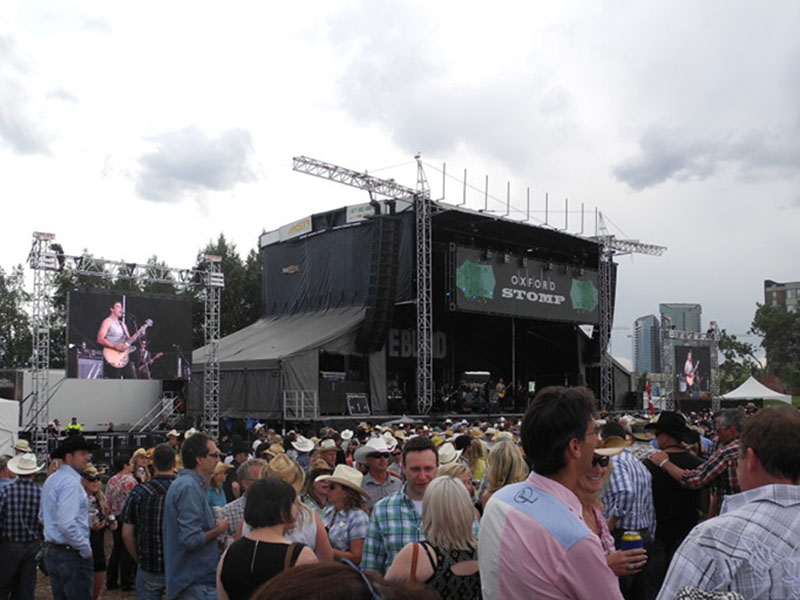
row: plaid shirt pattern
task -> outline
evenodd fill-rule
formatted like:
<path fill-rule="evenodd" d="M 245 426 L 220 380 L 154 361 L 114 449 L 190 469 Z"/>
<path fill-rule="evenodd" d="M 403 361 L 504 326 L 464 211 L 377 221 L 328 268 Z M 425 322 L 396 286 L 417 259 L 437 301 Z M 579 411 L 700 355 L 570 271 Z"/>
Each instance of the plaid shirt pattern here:
<path fill-rule="evenodd" d="M 175 477 L 170 475 L 157 475 L 152 480 L 135 486 L 130 493 L 124 505 L 121 517 L 122 522 L 134 525 L 139 562 L 139 567 L 150 573 L 160 574 L 164 573 L 163 535 L 162 530 L 164 501 L 168 490 Z"/>
<path fill-rule="evenodd" d="M 119 473 L 110 478 L 107 483 L 105 492 L 107 513 L 117 517 L 121 515 L 123 511 L 123 507 L 128 496 L 132 489 L 136 486 L 138 482 L 132 474 Z"/>
<path fill-rule="evenodd" d="M 406 544 L 419 541 L 423 539 L 421 519 L 416 510 L 412 501 L 406 494 L 405 484 L 399 491 L 379 501 L 375 506 L 370 517 L 367 529 L 361 565 L 361 569 L 375 571 L 383 575 L 391 564 L 394 558 Z"/>
<path fill-rule="evenodd" d="M 798 550 L 798 531 L 800 527 L 800 485 L 771 484 L 726 497 L 721 515 L 697 525 L 684 541 L 674 556 L 658 599 L 672 599 L 683 586 L 691 586 L 710 591 L 734 591 L 749 599 L 779 598 L 783 599 L 800 598 L 800 554 Z"/>
<path fill-rule="evenodd" d="M 726 496 L 740 492 L 737 473 L 739 458 L 739 440 L 737 439 L 718 449 L 702 464 L 693 470 L 685 471 L 681 481 L 682 485 L 691 489 L 698 489 L 713 483 L 715 488 L 719 490 Z"/>
<path fill-rule="evenodd" d="M 244 515 L 246 500 L 246 496 L 243 495 L 237 499 L 227 504 L 222 507 L 222 516 L 230 521 L 226 535 L 227 537 L 231 538 L 235 535 L 240 523 L 244 520 Z"/>
<path fill-rule="evenodd" d="M 632 529 L 639 530 L 648 528 L 651 536 L 655 533 L 655 512 L 652 491 L 652 476 L 643 463 L 636 459 L 627 449 L 620 454 L 611 458 L 612 469 L 607 488 L 602 501 L 609 519 L 613 516 L 617 518 L 615 529 Z"/>
<path fill-rule="evenodd" d="M 41 488 L 33 480 L 17 478 L 10 484 L 0 489 L 0 542 L 26 543 L 43 539 L 42 525 L 39 519 L 39 513 L 41 498 Z"/>

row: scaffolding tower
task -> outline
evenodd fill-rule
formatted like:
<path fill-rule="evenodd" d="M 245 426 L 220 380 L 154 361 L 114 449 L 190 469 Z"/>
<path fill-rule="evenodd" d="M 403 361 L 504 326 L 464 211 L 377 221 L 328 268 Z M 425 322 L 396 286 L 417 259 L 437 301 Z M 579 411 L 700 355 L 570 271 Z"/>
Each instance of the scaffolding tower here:
<path fill-rule="evenodd" d="M 32 246 L 27 262 L 34 273 L 32 308 L 33 348 L 31 365 L 32 391 L 28 427 L 31 431 L 36 453 L 42 456 L 47 455 L 47 435 L 49 394 L 50 332 L 54 278 L 57 272 L 69 272 L 78 275 L 151 284 L 168 284 L 180 288 L 203 289 L 205 304 L 204 334 L 206 349 L 206 361 L 204 374 L 203 417 L 204 428 L 216 439 L 219 434 L 219 365 L 218 352 L 220 333 L 221 291 L 224 287 L 224 275 L 221 270 L 221 257 L 205 255 L 196 269 L 181 269 L 160 265 L 131 263 L 97 258 L 88 255 L 76 256 L 66 255 L 51 233 L 34 232 Z"/>

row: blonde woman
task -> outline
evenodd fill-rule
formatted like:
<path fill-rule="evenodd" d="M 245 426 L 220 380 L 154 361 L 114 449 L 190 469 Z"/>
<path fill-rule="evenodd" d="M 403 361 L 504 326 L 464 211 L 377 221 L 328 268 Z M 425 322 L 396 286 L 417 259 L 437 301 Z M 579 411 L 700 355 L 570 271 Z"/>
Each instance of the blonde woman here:
<path fill-rule="evenodd" d="M 475 492 L 469 468 L 465 463 L 459 461 L 445 465 L 440 466 L 437 472 L 437 477 L 448 476 L 459 480 L 463 483 L 469 494 L 471 500 L 474 504 Z M 473 505 L 475 512 L 475 518 L 479 523 L 481 516 L 481 512 Z"/>
<path fill-rule="evenodd" d="M 487 453 L 486 445 L 480 439 L 476 439 L 468 435 L 461 435 L 456 438 L 455 443 L 456 450 L 463 450 L 461 458 L 467 462 L 470 470 L 471 476 L 473 482 L 480 482 L 484 477 L 487 467 L 487 463 L 486 459 Z"/>
<path fill-rule="evenodd" d="M 81 483 L 89 499 L 88 517 L 90 530 L 90 543 L 92 550 L 94 576 L 92 594 L 92 600 L 98 600 L 105 582 L 107 569 L 104 546 L 104 538 L 106 525 L 105 514 L 105 499 L 100 488 L 99 473 L 94 465 L 89 464 L 82 473 Z"/>
<path fill-rule="evenodd" d="M 423 534 L 426 541 L 407 544 L 394 559 L 386 575 L 386 580 L 399 580 L 424 583 L 428 588 L 437 592 L 442 598 L 479 599 L 481 595 L 477 555 L 477 541 L 473 527 L 474 508 L 462 481 L 450 476 L 436 477 L 428 486 L 423 497 L 422 518 Z"/>
<path fill-rule="evenodd" d="M 487 472 L 487 488 L 481 497 L 481 504 L 484 508 L 495 491 L 507 485 L 522 481 L 529 475 L 529 470 L 522 456 L 521 449 L 509 440 L 503 440 L 494 444 L 489 454 Z"/>

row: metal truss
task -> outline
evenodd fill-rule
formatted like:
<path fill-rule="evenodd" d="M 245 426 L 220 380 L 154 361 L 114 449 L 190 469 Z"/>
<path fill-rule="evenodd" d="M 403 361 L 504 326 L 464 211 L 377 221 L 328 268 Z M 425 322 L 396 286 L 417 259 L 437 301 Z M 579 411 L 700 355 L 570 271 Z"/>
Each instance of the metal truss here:
<path fill-rule="evenodd" d="M 37 454 L 47 455 L 46 429 L 48 424 L 50 323 L 52 308 L 53 283 L 56 272 L 68 272 L 80 275 L 108 279 L 134 281 L 140 283 L 159 283 L 173 285 L 180 288 L 202 288 L 205 292 L 205 323 L 206 361 L 204 381 L 204 425 L 208 432 L 217 439 L 219 431 L 219 370 L 218 351 L 221 308 L 220 297 L 224 282 L 220 257 L 206 255 L 199 269 L 181 269 L 162 266 L 107 260 L 86 255 L 80 256 L 65 255 L 60 245 L 54 242 L 55 234 L 34 232 L 28 263 L 34 274 L 33 306 L 32 310 L 33 340 L 32 372 L 33 390 L 30 411 L 31 417 L 28 428 L 32 429 Z"/>
<path fill-rule="evenodd" d="M 417 404 L 420 415 L 430 413 L 433 402 L 432 304 L 432 274 L 431 267 L 432 255 L 431 206 L 430 191 L 419 154 L 417 157 L 417 193 L 415 197 L 416 253 L 416 272 L 417 292 L 416 296 L 417 314 Z"/>
<path fill-rule="evenodd" d="M 362 172 L 359 172 L 304 156 L 293 157 L 293 170 L 333 181 L 354 187 L 376 194 L 399 200 L 406 199 L 414 199 L 417 195 L 417 190 L 398 184 L 392 180 L 379 179 Z"/>

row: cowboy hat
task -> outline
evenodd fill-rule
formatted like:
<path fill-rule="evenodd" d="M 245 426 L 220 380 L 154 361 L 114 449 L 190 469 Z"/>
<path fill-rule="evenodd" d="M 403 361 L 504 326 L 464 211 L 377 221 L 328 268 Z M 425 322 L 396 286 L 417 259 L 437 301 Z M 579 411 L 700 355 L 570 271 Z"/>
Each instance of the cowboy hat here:
<path fill-rule="evenodd" d="M 460 457 L 463 451 L 459 450 L 456 450 L 452 443 L 446 442 L 439 447 L 438 451 L 439 461 L 440 465 L 447 465 L 456 462 Z"/>
<path fill-rule="evenodd" d="M 369 499 L 367 492 L 361 488 L 361 483 L 363 479 L 362 473 L 350 466 L 339 464 L 335 469 L 331 475 L 321 475 L 317 477 L 315 481 L 326 481 L 333 482 L 353 490 L 357 492 L 365 498 Z"/>
<path fill-rule="evenodd" d="M 93 481 L 96 480 L 100 473 L 96 467 L 93 464 L 89 463 L 84 469 L 81 474 L 81 476 L 89 481 Z"/>
<path fill-rule="evenodd" d="M 334 440 L 330 438 L 326 438 L 321 441 L 319 445 L 318 451 L 323 452 L 325 451 L 336 450 L 338 449 Z"/>
<path fill-rule="evenodd" d="M 396 438 L 388 431 L 381 436 L 386 443 L 390 450 L 394 450 L 397 446 L 398 443 Z"/>
<path fill-rule="evenodd" d="M 279 479 L 290 485 L 299 493 L 304 483 L 305 475 L 301 466 L 292 460 L 285 454 L 280 454 L 269 461 L 268 472 L 268 477 Z"/>
<path fill-rule="evenodd" d="M 625 439 L 618 436 L 610 436 L 606 439 L 598 442 L 597 446 L 594 451 L 595 454 L 602 456 L 615 456 L 623 452 L 627 446 L 627 442 Z"/>
<path fill-rule="evenodd" d="M 646 425 L 644 430 L 653 430 L 657 433 L 665 433 L 680 441 L 684 441 L 690 443 L 696 442 L 697 434 L 689 429 L 684 418 L 678 413 L 670 411 L 662 411 L 657 420 Z"/>
<path fill-rule="evenodd" d="M 371 439 L 364 445 L 355 450 L 354 455 L 356 462 L 363 464 L 367 464 L 366 459 L 370 453 L 390 453 L 391 451 L 385 440 L 381 437 L 376 437 Z"/>
<path fill-rule="evenodd" d="M 291 442 L 291 444 L 295 450 L 302 453 L 311 452 L 314 448 L 315 444 L 312 440 L 300 435 L 298 435 L 295 440 Z"/>
<path fill-rule="evenodd" d="M 354 433 L 351 429 L 346 429 L 341 432 L 340 436 L 342 440 L 349 440 L 353 438 Z"/>
<path fill-rule="evenodd" d="M 31 453 L 32 451 L 28 440 L 23 439 L 19 439 L 14 445 L 14 449 L 21 452 L 26 453 Z"/>
<path fill-rule="evenodd" d="M 144 448 L 138 448 L 133 454 L 131 457 L 130 462 L 133 463 L 138 457 L 143 456 L 147 459 L 147 450 Z"/>
<path fill-rule="evenodd" d="M 173 429 L 166 434 L 167 437 L 175 436 L 173 437 L 178 437 L 181 435 L 180 434 L 177 430 Z"/>
<path fill-rule="evenodd" d="M 213 475 L 217 475 L 229 469 L 230 469 L 234 468 L 232 464 L 225 463 L 221 462 L 220 462 L 215 465 L 214 471 Z"/>
<path fill-rule="evenodd" d="M 93 451 L 99 447 L 95 444 L 89 443 L 83 436 L 79 435 L 68 436 L 51 454 L 51 458 L 63 459 L 66 454 L 82 450 Z"/>
<path fill-rule="evenodd" d="M 199 432 L 193 427 L 189 428 L 184 434 L 184 439 L 188 439 L 194 435 Z"/>
<path fill-rule="evenodd" d="M 45 462 L 38 466 L 35 454 L 29 452 L 17 456 L 9 460 L 6 467 L 12 472 L 18 475 L 27 475 L 39 472 L 45 467 Z"/>
<path fill-rule="evenodd" d="M 406 439 L 406 434 L 404 430 L 402 429 L 398 429 L 394 432 L 393 436 L 394 438 L 404 440 Z"/>
<path fill-rule="evenodd" d="M 269 444 L 266 442 L 258 446 L 257 454 L 263 454 L 267 456 L 269 460 L 281 454 L 285 454 L 285 448 L 280 444 L 275 443 Z"/>

